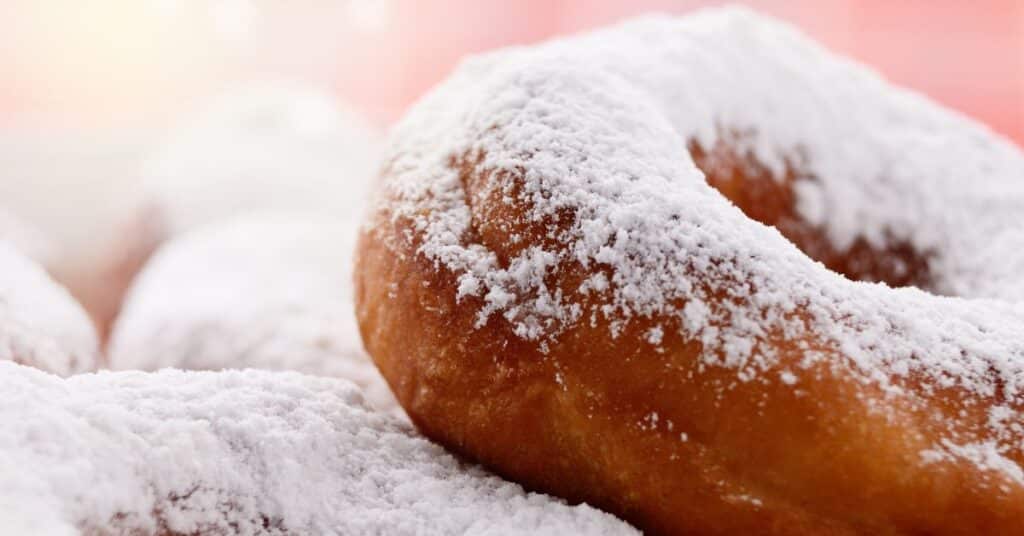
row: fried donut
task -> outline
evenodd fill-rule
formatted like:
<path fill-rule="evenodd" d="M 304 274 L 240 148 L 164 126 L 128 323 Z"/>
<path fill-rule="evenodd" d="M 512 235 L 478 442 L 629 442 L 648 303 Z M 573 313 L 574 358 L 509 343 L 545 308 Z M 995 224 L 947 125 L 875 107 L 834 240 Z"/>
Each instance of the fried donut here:
<path fill-rule="evenodd" d="M 1010 534 L 1024 527 L 1024 216 L 1024 155 L 1003 137 L 824 50 L 789 27 L 742 9 L 723 9 L 680 18 L 648 17 L 589 34 L 475 57 L 415 106 L 393 133 L 383 168 L 382 191 L 358 244 L 356 308 L 365 345 L 414 423 L 429 437 L 531 488 L 599 506 L 655 534 Z"/>
<path fill-rule="evenodd" d="M 108 344 L 109 366 L 116 370 L 156 370 L 169 367 L 198 370 L 249 368 L 296 371 L 315 375 L 345 378 L 360 386 L 373 406 L 384 411 L 402 413 L 387 386 L 362 347 L 353 309 L 351 269 L 357 226 L 350 222 L 296 215 L 278 214 L 234 218 L 187 232 L 163 245 L 136 279 L 128 294 Z"/>
<path fill-rule="evenodd" d="M 634 535 L 637 531 L 608 514 L 585 506 L 570 506 L 554 498 L 534 493 L 459 461 L 400 421 L 365 407 L 357 388 L 346 381 L 263 371 L 191 372 L 179 371 L 98 373 L 62 379 L 11 363 L 0 363 L 0 518 L 9 534 L 97 534 L 198 535 L 343 534 L 440 535 L 465 533 Z"/>
<path fill-rule="evenodd" d="M 28 365 L 59 375 L 66 376 L 95 369 L 98 357 L 98 346 L 96 334 L 85 312 L 71 297 L 66 290 L 53 281 L 42 267 L 25 257 L 8 243 L 0 239 L 0 360 Z"/>

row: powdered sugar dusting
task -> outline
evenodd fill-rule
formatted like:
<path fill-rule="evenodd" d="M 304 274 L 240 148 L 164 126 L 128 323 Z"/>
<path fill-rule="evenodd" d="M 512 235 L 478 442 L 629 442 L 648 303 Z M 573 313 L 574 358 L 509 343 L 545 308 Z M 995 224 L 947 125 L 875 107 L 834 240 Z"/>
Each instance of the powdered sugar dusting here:
<path fill-rule="evenodd" d="M 345 378 L 361 386 L 374 407 L 396 413 L 402 412 L 385 382 L 364 352 L 355 319 L 351 279 L 352 256 L 357 225 L 345 221 L 288 214 L 264 214 L 242 217 L 199 228 L 170 241 L 158 251 L 134 283 L 113 333 L 109 345 L 111 368 L 153 370 L 166 367 L 192 369 L 255 368 L 298 371 L 303 373 Z"/>
<path fill-rule="evenodd" d="M 636 534 L 632 528 L 613 517 L 586 506 L 570 507 L 555 499 L 536 494 L 461 463 L 399 421 L 364 407 L 357 389 L 348 382 L 269 372 L 131 372 L 88 374 L 65 380 L 10 363 L 0 363 L 0 423 L 0 511 L 5 530 L 20 534 L 133 533 L 218 534 L 453 534 L 476 533 L 529 534 Z"/>
<path fill-rule="evenodd" d="M 96 333 L 84 311 L 63 288 L 49 278 L 43 269 L 13 249 L 11 245 L 0 240 L 0 360 L 15 361 L 57 374 L 68 375 L 95 369 L 97 360 L 98 346 Z"/>
<path fill-rule="evenodd" d="M 792 371 L 774 370 L 779 357 L 758 342 L 775 333 L 792 340 L 815 337 L 848 358 L 842 364 L 894 393 L 901 378 L 920 378 L 925 392 L 954 387 L 980 398 L 999 397 L 1018 409 L 1024 404 L 1024 306 L 1012 303 L 1024 294 L 1024 156 L 1006 140 L 916 94 L 893 88 L 870 70 L 834 56 L 785 25 L 740 9 L 708 10 L 685 18 L 647 17 L 605 30 L 529 48 L 510 49 L 472 59 L 421 102 L 396 129 L 386 161 L 389 180 L 384 215 L 412 223 L 421 254 L 459 276 L 459 299 L 480 298 L 479 324 L 501 317 L 523 338 L 544 347 L 566 328 L 598 314 L 609 320 L 615 336 L 635 317 L 668 317 L 676 323 L 646 335 L 655 346 L 672 329 L 703 343 L 707 365 L 734 368 L 742 382 L 767 377 L 792 385 Z M 811 261 L 776 231 L 749 219 L 708 186 L 686 150 L 689 140 L 708 148 L 724 139 L 781 176 L 794 166 L 807 175 L 796 190 L 804 217 L 822 226 L 839 250 L 861 237 L 876 246 L 898 239 L 927 254 L 937 291 L 969 298 L 1001 298 L 1010 302 L 945 298 L 918 290 L 849 281 Z M 500 198 L 529 208 L 528 222 L 545 222 L 570 214 L 564 225 L 549 225 L 545 244 L 521 244 L 521 237 L 509 235 L 501 247 L 513 253 L 506 259 L 470 232 L 483 198 Z M 548 277 L 575 264 L 601 272 L 576 289 L 548 288 Z M 470 197 L 455 161 L 472 161 L 485 180 Z M 582 308 L 594 292 L 604 297 L 594 311 Z M 1008 422 L 990 423 L 992 436 L 1005 436 Z M 808 347 L 803 364 L 810 366 L 823 355 Z"/>
<path fill-rule="evenodd" d="M 1018 465 L 1004 456 L 1006 448 L 1000 446 L 994 442 L 983 442 L 959 445 L 949 441 L 944 441 L 938 447 L 921 452 L 922 459 L 928 463 L 950 460 L 964 460 L 973 464 L 984 471 L 1003 476 L 1019 485 L 1024 485 L 1024 470 Z"/>

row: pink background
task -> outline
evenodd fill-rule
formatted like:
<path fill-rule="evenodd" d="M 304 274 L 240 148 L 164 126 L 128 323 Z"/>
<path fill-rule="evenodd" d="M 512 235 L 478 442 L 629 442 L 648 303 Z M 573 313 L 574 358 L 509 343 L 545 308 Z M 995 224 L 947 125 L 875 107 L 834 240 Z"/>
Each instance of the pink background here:
<path fill-rule="evenodd" d="M 654 10 L 681 13 L 717 2 L 653 0 L 521 0 L 513 2 L 458 0 L 343 0 L 339 2 L 251 0 L 117 0 L 81 2 L 10 0 L 0 5 L 0 125 L 29 123 L 86 126 L 161 125 L 224 86 L 251 79 L 296 78 L 329 87 L 383 125 L 395 118 L 420 94 L 445 76 L 463 55 L 509 44 L 531 43 L 551 36 L 603 25 L 631 15 Z M 1024 3 L 1012 1 L 889 0 L 780 0 L 747 3 L 755 8 L 793 22 L 830 47 L 868 63 L 901 84 L 908 85 L 985 122 L 1020 142 L 1024 142 Z"/>

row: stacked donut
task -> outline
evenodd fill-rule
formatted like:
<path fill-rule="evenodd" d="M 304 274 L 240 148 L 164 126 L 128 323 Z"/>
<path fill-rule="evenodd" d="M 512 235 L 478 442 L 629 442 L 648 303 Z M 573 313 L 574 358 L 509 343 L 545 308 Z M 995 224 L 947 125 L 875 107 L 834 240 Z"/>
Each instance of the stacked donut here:
<path fill-rule="evenodd" d="M 428 436 L 532 488 L 602 507 L 655 534 L 1015 534 L 1024 523 L 1024 157 L 1008 141 L 920 96 L 891 86 L 869 70 L 830 54 L 791 28 L 741 9 L 708 10 L 682 19 L 648 17 L 590 34 L 473 58 L 418 104 L 395 130 L 384 164 L 382 194 L 360 241 L 356 271 L 358 320 L 368 349 L 414 423 Z"/>

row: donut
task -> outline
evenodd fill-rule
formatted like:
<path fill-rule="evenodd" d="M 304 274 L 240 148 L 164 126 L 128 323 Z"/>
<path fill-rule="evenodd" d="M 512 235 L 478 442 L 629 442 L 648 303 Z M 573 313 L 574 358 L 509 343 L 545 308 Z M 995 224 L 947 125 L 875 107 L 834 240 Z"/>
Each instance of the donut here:
<path fill-rule="evenodd" d="M 332 217 L 354 214 L 363 206 L 368 184 L 376 159 L 376 132 L 368 121 L 329 94 L 314 88 L 284 83 L 263 83 L 239 87 L 220 95 L 180 126 L 144 165 L 142 187 L 146 212 L 159 214 L 168 236 L 233 216 L 265 211 L 302 212 Z"/>
<path fill-rule="evenodd" d="M 629 525 L 591 507 L 568 505 L 552 497 L 534 493 L 459 461 L 402 422 L 366 407 L 356 386 L 341 380 L 259 371 L 192 372 L 167 370 L 156 373 L 104 372 L 63 379 L 11 363 L 0 363 L 0 480 L 0 512 L 5 530 L 15 534 L 434 534 L 638 534 Z"/>
<path fill-rule="evenodd" d="M 47 245 L 24 253 L 39 263 L 84 306 L 103 335 L 109 301 L 119 303 L 120 295 L 110 300 L 109 295 L 118 293 L 117 282 L 106 265 L 117 263 L 110 257 L 122 257 L 129 244 L 124 243 L 118 226 L 128 220 L 141 203 L 138 187 L 141 165 L 156 139 L 157 129 L 150 126 L 121 126 L 109 128 L 81 128 L 24 124 L 10 128 L 0 128 L 0 161 L 4 162 L 4 172 L 0 179 L 0 204 L 26 219 L 41 231 Z M 140 227 L 132 226 L 132 233 L 139 233 Z"/>
<path fill-rule="evenodd" d="M 650 534 L 1010 534 L 1024 524 L 1024 155 L 1009 140 L 912 92 L 894 87 L 870 70 L 828 52 L 789 26 L 743 9 L 726 7 L 677 18 L 654 16 L 539 45 L 502 50 L 470 59 L 412 109 L 394 130 L 385 153 L 379 194 L 359 240 L 355 273 L 357 317 L 365 345 L 412 421 L 426 436 L 524 486 L 608 510 Z"/>
<path fill-rule="evenodd" d="M 5 242 L 25 256 L 44 266 L 51 266 L 55 265 L 57 248 L 43 231 L 8 212 L 0 208 L 0 242 Z"/>
<path fill-rule="evenodd" d="M 10 243 L 0 240 L 0 361 L 10 361 L 35 367 L 51 373 L 66 376 L 95 369 L 99 354 L 96 334 L 85 312 L 66 290 L 53 281 L 43 268 L 14 249 Z"/>
<path fill-rule="evenodd" d="M 371 405 L 381 410 L 402 414 L 389 389 L 363 349 L 353 310 L 351 268 L 357 225 L 346 221 L 290 214 L 263 214 L 233 218 L 189 231 L 165 243 L 138 276 L 128 293 L 108 344 L 109 366 L 114 370 L 156 370 L 167 367 L 202 370 L 245 368 L 298 371 L 309 374 L 345 378 L 362 387 Z"/>
<path fill-rule="evenodd" d="M 364 203 L 376 155 L 376 132 L 369 122 L 325 92 L 297 84 L 263 82 L 233 88 L 216 97 L 177 127 L 142 165 L 141 187 L 136 205 L 89 271 L 81 271 L 86 282 L 79 293 L 106 337 L 118 313 L 126 291 L 150 255 L 164 241 L 191 230 L 226 219 L 260 213 L 306 213 L 312 216 L 343 218 L 355 216 Z"/>

